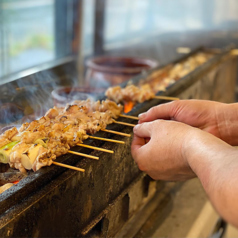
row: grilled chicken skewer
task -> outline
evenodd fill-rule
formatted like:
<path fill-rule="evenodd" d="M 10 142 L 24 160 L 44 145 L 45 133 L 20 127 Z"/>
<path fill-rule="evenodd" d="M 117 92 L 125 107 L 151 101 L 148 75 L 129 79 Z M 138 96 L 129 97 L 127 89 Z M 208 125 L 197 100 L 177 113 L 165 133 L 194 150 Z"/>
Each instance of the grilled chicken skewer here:
<path fill-rule="evenodd" d="M 155 98 L 156 93 L 160 91 L 165 91 L 168 86 L 174 83 L 181 78 L 187 75 L 197 67 L 204 63 L 214 55 L 210 53 L 198 52 L 198 53 L 179 63 L 173 64 L 163 68 L 164 69 L 159 69 L 151 73 L 147 78 L 140 81 L 138 86 L 130 85 L 124 88 L 122 88 L 119 86 L 112 87 L 107 90 L 105 94 L 108 98 L 118 103 L 121 102 L 126 102 L 130 101 L 136 103 L 141 103 L 147 100 Z M 175 100 L 173 99 L 167 99 L 165 100 Z"/>
<path fill-rule="evenodd" d="M 110 87 L 105 93 L 106 96 L 110 99 L 118 103 L 120 102 L 124 102 L 129 101 L 141 103 L 147 100 L 149 100 L 155 97 L 155 94 L 149 84 L 145 84 L 144 86 L 138 87 L 134 85 L 130 85 L 124 88 L 119 87 L 121 86 Z"/>
<path fill-rule="evenodd" d="M 113 123 L 114 118 L 118 117 L 122 110 L 122 106 L 117 105 L 113 102 L 107 100 L 101 103 L 99 102 L 93 103 L 89 101 L 79 102 L 73 105 L 68 105 L 64 108 L 53 108 L 48 111 L 45 116 L 30 123 L 23 124 L 19 130 L 13 128 L 5 132 L 0 138 L 0 144 L 4 146 L 0 149 L 0 155 L 1 153 L 1 149 L 5 152 L 6 143 L 8 148 L 4 162 L 9 162 L 10 166 L 23 171 L 32 169 L 35 171 L 42 167 L 51 165 L 54 159 L 59 156 L 68 152 L 70 148 L 80 143 L 88 137 L 87 133 L 92 134 L 102 129 L 105 129 L 107 125 Z M 9 145 L 14 142 L 14 146 Z"/>
<path fill-rule="evenodd" d="M 164 96 L 156 96 L 156 94 L 152 88 L 149 84 L 145 84 L 140 87 L 138 87 L 134 85 L 130 85 L 124 88 L 122 88 L 119 86 L 112 87 L 107 90 L 105 94 L 109 99 L 113 100 L 118 103 L 121 102 L 126 102 L 141 103 L 147 100 L 154 99 L 154 98 L 168 100 L 178 100 L 179 98 L 170 97 Z"/>

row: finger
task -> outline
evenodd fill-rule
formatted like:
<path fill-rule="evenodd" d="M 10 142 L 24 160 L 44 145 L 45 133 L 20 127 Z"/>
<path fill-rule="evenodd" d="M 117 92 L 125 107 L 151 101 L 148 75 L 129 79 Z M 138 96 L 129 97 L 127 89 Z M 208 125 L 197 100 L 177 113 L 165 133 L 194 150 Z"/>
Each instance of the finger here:
<path fill-rule="evenodd" d="M 141 146 L 145 145 L 145 139 L 137 136 L 137 135 L 134 134 L 131 147 L 135 148 L 136 149 L 140 148 Z"/>
<path fill-rule="evenodd" d="M 176 113 L 176 109 L 179 105 L 180 102 L 178 101 L 174 101 L 172 102 L 163 104 L 153 107 L 146 112 L 139 115 L 139 123 L 147 122 L 156 120 L 157 119 L 164 119 L 168 120 L 174 117 Z"/>
<path fill-rule="evenodd" d="M 144 138 L 138 137 L 138 136 L 134 134 L 131 146 L 131 150 L 132 156 L 136 161 L 138 157 L 139 150 L 144 144 L 145 146 L 145 142 Z"/>
<path fill-rule="evenodd" d="M 131 153 L 133 158 L 137 164 L 140 170 L 145 171 L 147 166 L 146 165 L 146 159 L 148 156 L 148 151 L 150 147 L 145 143 L 145 139 L 143 138 L 141 138 L 136 135 L 134 135 L 131 147 Z"/>
<path fill-rule="evenodd" d="M 152 130 L 153 126 L 153 123 L 151 122 L 145 122 L 147 123 L 137 124 L 133 129 L 134 134 L 138 136 L 138 137 L 145 138 L 151 138 L 152 133 L 153 129 Z"/>

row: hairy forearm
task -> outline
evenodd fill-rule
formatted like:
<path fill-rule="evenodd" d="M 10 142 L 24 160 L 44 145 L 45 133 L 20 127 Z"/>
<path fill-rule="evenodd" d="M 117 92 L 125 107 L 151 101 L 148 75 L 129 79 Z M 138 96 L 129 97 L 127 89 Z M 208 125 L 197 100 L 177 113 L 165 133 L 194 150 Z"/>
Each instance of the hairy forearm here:
<path fill-rule="evenodd" d="M 220 140 L 207 133 L 206 133 L 201 136 L 199 131 L 193 138 L 193 139 L 189 141 L 187 146 L 193 149 L 187 149 L 188 152 L 186 154 L 188 162 L 190 166 L 200 180 L 207 194 L 215 208 L 221 216 L 229 222 L 238 227 L 238 205 L 237 201 L 238 195 L 238 150 L 232 147 Z"/>
<path fill-rule="evenodd" d="M 222 109 L 224 110 L 217 110 L 216 112 L 217 124 L 221 139 L 225 141 L 231 145 L 238 145 L 238 103 L 234 103 L 232 104 L 224 104 L 223 108 Z"/>

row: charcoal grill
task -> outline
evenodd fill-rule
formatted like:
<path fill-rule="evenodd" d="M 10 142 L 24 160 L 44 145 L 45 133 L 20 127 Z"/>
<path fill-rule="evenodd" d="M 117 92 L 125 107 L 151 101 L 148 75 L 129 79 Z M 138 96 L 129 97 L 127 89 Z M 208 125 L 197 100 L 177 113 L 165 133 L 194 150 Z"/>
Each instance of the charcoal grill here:
<path fill-rule="evenodd" d="M 163 181 L 155 182 L 143 173 L 139 171 L 130 153 L 131 138 L 123 137 L 102 132 L 97 132 L 97 136 L 126 141 L 124 145 L 88 139 L 84 143 L 116 151 L 113 155 L 78 147 L 73 150 L 101 157 L 99 161 L 91 160 L 70 154 L 59 157 L 56 161 L 85 168 L 85 174 L 55 166 L 46 167 L 34 173 L 30 171 L 28 176 L 0 195 L 0 237 L 64 237 L 68 236 L 103 237 L 110 237 L 114 235 L 126 226 L 143 206 L 155 197 L 163 193 L 165 199 L 170 193 L 171 189 L 180 189 L 178 184 L 169 185 Z M 183 99 L 195 98 L 200 99 L 207 99 L 228 102 L 234 102 L 234 89 L 236 78 L 237 58 L 231 56 L 228 49 L 220 52 L 188 75 L 178 81 L 165 92 L 160 92 L 156 95 L 178 96 Z M 154 99 L 135 106 L 129 114 L 135 116 L 164 101 Z M 115 124 L 108 127 L 110 129 L 132 134 L 132 128 Z M 131 79 L 132 83 L 136 84 L 145 77 L 145 73 Z M 164 219 L 172 208 L 172 203 L 168 201 L 166 211 L 161 215 Z M 201 47 L 173 63 L 181 61 L 194 54 L 199 50 L 206 50 Z M 120 120 L 135 123 L 136 121 L 125 119 Z M 146 73 L 148 75 L 162 66 Z M 158 199 L 158 204 L 163 201 Z"/>

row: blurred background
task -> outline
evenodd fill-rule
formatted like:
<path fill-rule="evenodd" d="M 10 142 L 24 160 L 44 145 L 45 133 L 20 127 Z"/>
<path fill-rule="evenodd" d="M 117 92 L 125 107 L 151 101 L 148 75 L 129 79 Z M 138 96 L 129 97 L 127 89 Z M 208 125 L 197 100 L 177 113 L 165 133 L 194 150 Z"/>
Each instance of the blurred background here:
<path fill-rule="evenodd" d="M 9 122 L 9 118 L 26 120 L 25 116 L 34 114 L 33 118 L 39 117 L 50 107 L 54 105 L 53 98 L 58 97 L 61 92 L 55 91 L 60 87 L 67 86 L 67 94 L 71 93 L 71 89 L 77 87 L 75 92 L 90 93 L 97 88 L 98 94 L 110 86 L 118 84 L 148 69 L 168 64 L 183 56 L 180 49 L 184 49 L 183 54 L 202 46 L 213 49 L 223 49 L 229 46 L 238 47 L 238 1 L 234 0 L 137 0 L 133 1 L 129 0 L 0 0 L 0 102 L 2 106 L 0 110 L 0 122 Z M 113 61 L 112 57 L 124 57 L 117 62 Z M 8 115 L 20 110 L 17 117 Z M 122 67 L 119 71 L 115 72 L 115 67 Z"/>
<path fill-rule="evenodd" d="M 82 71 L 86 59 L 96 55 L 123 55 L 149 57 L 157 60 L 161 63 L 166 63 L 177 57 L 176 48 L 183 46 L 194 48 L 201 45 L 215 48 L 226 46 L 233 43 L 237 45 L 238 39 L 238 2 L 234 0 L 157 0 L 138 0 L 134 1 L 126 0 L 13 0 L 0 0 L 0 7 L 0 83 L 6 83 L 8 75 L 27 69 L 71 56 L 76 56 L 80 61 Z"/>

